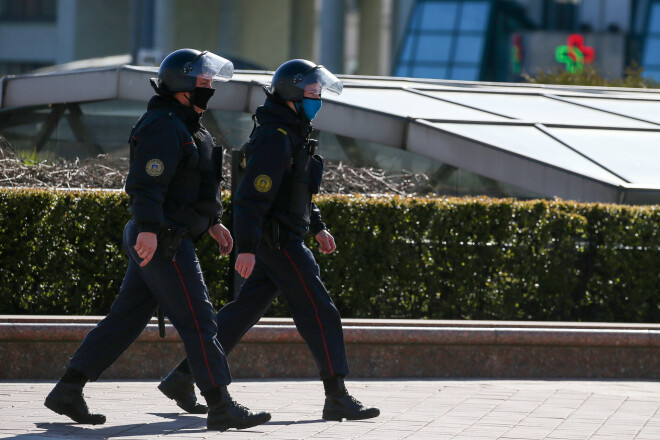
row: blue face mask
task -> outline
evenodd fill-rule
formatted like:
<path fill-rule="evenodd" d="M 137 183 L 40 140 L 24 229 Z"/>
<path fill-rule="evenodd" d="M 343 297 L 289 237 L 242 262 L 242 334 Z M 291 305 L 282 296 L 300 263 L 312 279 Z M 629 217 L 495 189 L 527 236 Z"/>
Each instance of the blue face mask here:
<path fill-rule="evenodd" d="M 302 103 L 302 107 L 304 111 L 305 115 L 310 121 L 315 118 L 322 105 L 322 99 L 303 98 Z M 296 103 L 296 108 L 300 113 L 300 107 L 299 103 Z"/>

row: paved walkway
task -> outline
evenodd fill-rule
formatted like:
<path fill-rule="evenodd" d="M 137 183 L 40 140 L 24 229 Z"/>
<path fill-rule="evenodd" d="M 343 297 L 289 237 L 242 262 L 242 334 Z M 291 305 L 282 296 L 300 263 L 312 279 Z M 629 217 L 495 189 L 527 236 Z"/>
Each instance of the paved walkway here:
<path fill-rule="evenodd" d="M 616 381 L 462 380 L 350 380 L 347 385 L 356 397 L 381 408 L 380 418 L 358 422 L 324 422 L 320 417 L 323 403 L 321 382 L 313 380 L 242 380 L 231 385 L 229 389 L 238 401 L 252 408 L 271 411 L 274 416 L 269 423 L 246 431 L 213 432 L 205 430 L 205 418 L 183 413 L 156 389 L 157 381 L 104 381 L 88 384 L 85 392 L 92 410 L 107 414 L 106 425 L 90 426 L 72 424 L 69 419 L 50 412 L 42 404 L 54 381 L 0 382 L 0 438 L 21 439 L 101 439 L 105 438 L 134 439 L 249 439 L 256 438 L 279 439 L 395 439 L 514 440 L 550 439 L 603 440 L 660 440 L 660 382 Z"/>

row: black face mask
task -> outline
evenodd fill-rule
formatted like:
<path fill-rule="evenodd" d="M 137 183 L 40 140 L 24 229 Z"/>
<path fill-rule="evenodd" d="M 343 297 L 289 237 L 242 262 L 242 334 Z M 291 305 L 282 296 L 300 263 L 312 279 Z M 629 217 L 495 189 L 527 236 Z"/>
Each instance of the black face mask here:
<path fill-rule="evenodd" d="M 208 106 L 208 102 L 213 95 L 214 95 L 215 89 L 209 88 L 197 87 L 189 94 L 191 95 L 190 99 L 190 103 L 204 110 L 206 110 Z"/>

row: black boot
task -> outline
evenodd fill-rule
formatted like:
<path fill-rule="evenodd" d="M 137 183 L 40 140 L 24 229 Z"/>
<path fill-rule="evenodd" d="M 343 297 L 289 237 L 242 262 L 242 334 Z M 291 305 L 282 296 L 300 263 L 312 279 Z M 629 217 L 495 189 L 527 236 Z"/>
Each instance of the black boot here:
<path fill-rule="evenodd" d="M 341 421 L 342 419 L 351 420 L 362 420 L 376 417 L 380 415 L 379 409 L 374 407 L 367 407 L 348 393 L 344 384 L 343 378 L 335 377 L 329 380 L 324 380 L 324 384 L 326 389 L 326 398 L 322 418 L 327 421 Z"/>
<path fill-rule="evenodd" d="M 175 369 L 158 385 L 158 389 L 167 397 L 174 400 L 178 406 L 188 413 L 195 414 L 204 414 L 208 412 L 208 406 L 198 403 L 194 389 L 194 382 L 192 374 L 188 374 L 181 371 L 177 368 Z"/>
<path fill-rule="evenodd" d="M 207 418 L 207 429 L 214 430 L 224 431 L 230 428 L 244 429 L 259 425 L 267 422 L 272 418 L 269 412 L 252 412 L 247 408 L 235 402 L 229 394 L 226 385 L 203 393 L 209 406 L 209 412 Z"/>
<path fill-rule="evenodd" d="M 44 403 L 46 407 L 59 414 L 67 416 L 78 423 L 85 424 L 104 424 L 107 418 L 101 414 L 91 414 L 85 401 L 82 391 L 83 385 L 76 383 L 70 383 L 59 381 L 47 397 Z"/>

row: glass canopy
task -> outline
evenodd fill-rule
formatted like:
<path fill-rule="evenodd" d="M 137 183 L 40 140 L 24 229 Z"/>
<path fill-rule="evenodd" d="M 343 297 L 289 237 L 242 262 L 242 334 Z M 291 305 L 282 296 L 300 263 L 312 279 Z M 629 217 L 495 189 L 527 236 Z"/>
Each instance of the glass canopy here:
<path fill-rule="evenodd" d="M 367 166 L 427 173 L 435 184 L 434 189 L 440 194 L 562 198 L 587 201 L 660 204 L 660 177 L 656 164 L 660 162 L 660 94 L 655 90 L 488 83 L 428 79 L 344 76 L 344 94 L 326 99 L 314 124 L 320 139 L 320 152 L 330 159 Z M 14 76 L 0 79 L 0 141 L 31 154 L 51 154 L 82 158 L 101 153 L 126 154 L 127 135 L 153 93 L 148 84 L 156 69 L 125 66 L 48 74 Z M 265 101 L 262 86 L 271 83 L 272 72 L 242 71 L 218 88 L 203 123 L 222 144 L 234 149 L 243 145 L 252 128 L 251 113 Z M 485 11 L 462 9 L 461 16 L 455 15 L 454 26 L 476 27 Z M 447 23 L 431 23 L 440 34 Z M 451 2 L 428 2 L 452 9 Z"/>

